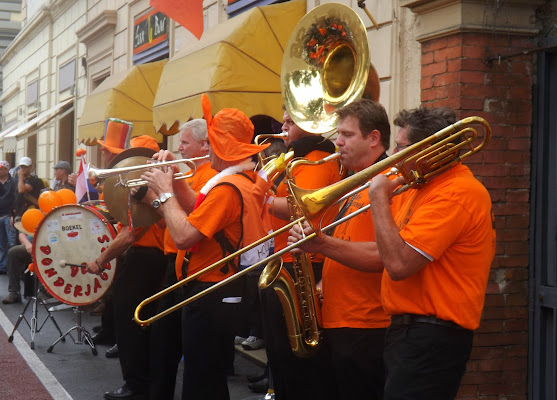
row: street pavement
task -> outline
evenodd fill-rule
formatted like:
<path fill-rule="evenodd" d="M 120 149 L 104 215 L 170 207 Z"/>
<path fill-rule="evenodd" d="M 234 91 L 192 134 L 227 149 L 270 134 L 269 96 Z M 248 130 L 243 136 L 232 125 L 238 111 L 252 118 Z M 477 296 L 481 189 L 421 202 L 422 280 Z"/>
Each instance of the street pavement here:
<path fill-rule="evenodd" d="M 51 318 L 42 303 L 37 303 L 37 330 L 32 341 L 30 323 L 33 313 L 31 303 L 13 336 L 13 340 L 9 345 L 14 347 L 38 380 L 15 376 L 15 385 L 21 384 L 21 394 L 14 398 L 21 400 L 94 400 L 103 399 L 103 393 L 119 388 L 123 383 L 118 359 L 106 359 L 105 353 L 109 346 L 105 345 L 97 346 L 98 355 L 94 356 L 89 344 L 76 342 L 78 338 L 77 331 L 73 330 L 71 336 L 66 336 L 66 340 L 58 343 L 48 352 L 49 347 L 61 336 L 54 322 L 59 326 L 61 332 L 65 333 L 71 328 L 77 326 L 78 313 L 75 308 L 67 308 L 63 310 L 51 312 Z M 252 392 L 247 388 L 246 376 L 262 374 L 263 368 L 260 362 L 255 361 L 244 353 L 237 351 L 235 359 L 235 375 L 229 378 L 229 387 L 232 400 L 257 400 L 263 397 Z M 0 303 L 0 329 L 0 340 L 6 340 L 12 333 L 13 329 L 27 302 L 25 298 L 21 303 L 6 305 Z M 100 324 L 100 317 L 90 315 L 89 311 L 82 311 L 81 316 L 81 325 L 93 335 L 93 327 Z M 5 376 L 11 372 L 15 374 L 16 369 L 10 370 L 10 362 L 15 356 L 10 356 L 8 351 L 0 354 L 0 362 L 3 378 L 12 384 Z M 7 296 L 8 277 L 0 274 L 0 300 Z M 40 381 L 51 397 L 37 397 L 36 390 Z M 178 375 L 175 399 L 180 399 L 181 389 L 181 365 Z M 7 398 L 5 392 L 0 394 L 0 399 Z M 60 303 L 47 304 L 48 308 Z M 9 346 L 4 342 L 0 349 Z"/>

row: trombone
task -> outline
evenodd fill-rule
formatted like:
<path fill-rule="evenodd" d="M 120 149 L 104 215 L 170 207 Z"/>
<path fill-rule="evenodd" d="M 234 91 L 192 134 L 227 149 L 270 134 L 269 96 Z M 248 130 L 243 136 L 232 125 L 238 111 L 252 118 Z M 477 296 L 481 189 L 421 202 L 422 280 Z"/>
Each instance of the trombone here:
<path fill-rule="evenodd" d="M 262 272 L 260 287 L 265 288 L 271 285 L 278 277 L 281 261 L 277 262 L 277 258 L 318 235 L 367 210 L 369 206 L 364 207 L 307 236 L 299 241 L 215 284 L 209 288 L 145 320 L 140 319 L 141 310 L 150 303 L 226 263 L 247 251 L 299 224 L 308 219 L 323 213 L 345 195 L 361 191 L 367 187 L 365 183 L 380 173 L 395 166 L 397 173 L 405 178 L 406 183 L 392 194 L 397 195 L 410 188 L 416 188 L 430 181 L 466 158 L 482 150 L 491 138 L 491 127 L 482 117 L 469 117 L 463 119 L 361 171 L 341 181 L 321 189 L 313 190 L 301 189 L 288 180 L 289 190 L 304 216 L 294 220 L 280 229 L 237 251 L 173 285 L 142 301 L 136 308 L 134 315 L 135 322 L 144 327 L 182 307 L 244 275 L 264 264 L 272 262 L 270 270 Z M 322 164 L 325 159 L 313 162 L 302 159 L 292 160 L 286 172 L 291 172 L 298 164 Z M 475 146 L 478 135 L 477 130 L 467 125 L 478 124 L 484 128 L 484 134 L 480 142 Z M 466 146 L 469 150 L 463 154 L 459 154 Z"/>
<path fill-rule="evenodd" d="M 123 176 L 127 174 L 153 168 L 161 168 L 181 163 L 187 164 L 190 169 L 190 172 L 186 174 L 180 172 L 174 174 L 174 180 L 186 179 L 192 177 L 196 171 L 196 166 L 195 161 L 204 160 L 209 158 L 209 155 L 187 159 L 179 159 L 167 161 L 149 163 L 141 165 L 107 169 L 99 169 L 92 166 L 89 169 L 89 177 L 97 180 L 115 176 L 119 176 L 119 180 L 116 185 L 128 188 L 146 186 L 148 182 L 139 178 L 133 179 L 125 179 Z"/>

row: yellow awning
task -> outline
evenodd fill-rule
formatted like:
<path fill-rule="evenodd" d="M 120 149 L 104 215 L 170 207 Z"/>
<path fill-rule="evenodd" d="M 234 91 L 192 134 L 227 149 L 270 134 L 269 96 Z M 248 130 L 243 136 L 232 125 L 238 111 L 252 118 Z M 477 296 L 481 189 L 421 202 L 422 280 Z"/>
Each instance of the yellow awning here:
<path fill-rule="evenodd" d="M 223 108 L 238 108 L 249 117 L 260 114 L 267 115 L 282 121 L 282 99 L 280 87 L 280 74 L 283 52 L 293 29 L 305 13 L 306 3 L 302 0 L 296 0 L 279 4 L 257 7 L 227 21 L 204 33 L 200 41 L 177 53 L 165 66 L 159 84 L 153 108 L 153 123 L 159 132 L 167 134 L 177 133 L 177 127 L 192 118 L 202 118 L 200 97 L 203 92 L 208 94 L 214 114 Z"/>
<path fill-rule="evenodd" d="M 92 145 L 104 136 L 104 129 L 106 120 L 111 117 L 125 120 L 133 123 L 132 137 L 143 135 L 149 135 L 161 142 L 162 136 L 156 133 L 153 124 L 153 103 L 162 71 L 167 60 L 137 65 L 126 71 L 109 77 L 98 86 L 86 99 L 81 117 L 78 126 L 78 140 L 88 145 Z"/>

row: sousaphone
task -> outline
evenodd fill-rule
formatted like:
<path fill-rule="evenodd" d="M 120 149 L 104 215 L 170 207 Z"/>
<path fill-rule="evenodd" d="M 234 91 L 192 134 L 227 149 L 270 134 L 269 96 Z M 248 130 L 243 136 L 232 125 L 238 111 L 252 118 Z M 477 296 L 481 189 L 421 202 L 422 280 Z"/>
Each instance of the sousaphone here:
<path fill-rule="evenodd" d="M 304 130 L 311 133 L 320 134 L 333 131 L 338 123 L 335 111 L 365 95 L 377 102 L 379 95 L 379 78 L 371 62 L 366 28 L 360 18 L 351 8 L 339 3 L 328 3 L 315 8 L 303 17 L 295 28 L 284 52 L 281 74 L 281 90 L 285 107 L 296 124 Z"/>

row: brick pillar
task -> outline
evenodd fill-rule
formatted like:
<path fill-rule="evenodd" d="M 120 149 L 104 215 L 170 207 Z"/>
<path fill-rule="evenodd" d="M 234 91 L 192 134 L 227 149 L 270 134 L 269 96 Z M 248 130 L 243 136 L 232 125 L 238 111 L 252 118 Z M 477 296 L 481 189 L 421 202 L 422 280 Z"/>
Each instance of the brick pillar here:
<path fill-rule="evenodd" d="M 533 55 L 526 55 L 504 59 L 500 62 L 486 63 L 486 57 L 514 53 L 526 49 L 532 42 L 518 36 L 494 35 L 487 33 L 458 33 L 453 35 L 422 42 L 422 60 L 421 100 L 425 106 L 446 106 L 455 109 L 458 117 L 477 116 L 485 118 L 492 127 L 492 138 L 486 149 L 468 159 L 466 163 L 491 193 L 497 232 L 497 253 L 491 269 L 481 326 L 476 333 L 473 352 L 458 397 L 462 399 L 494 399 L 507 398 L 527 400 L 528 307 L 529 217 L 533 67 Z"/>

